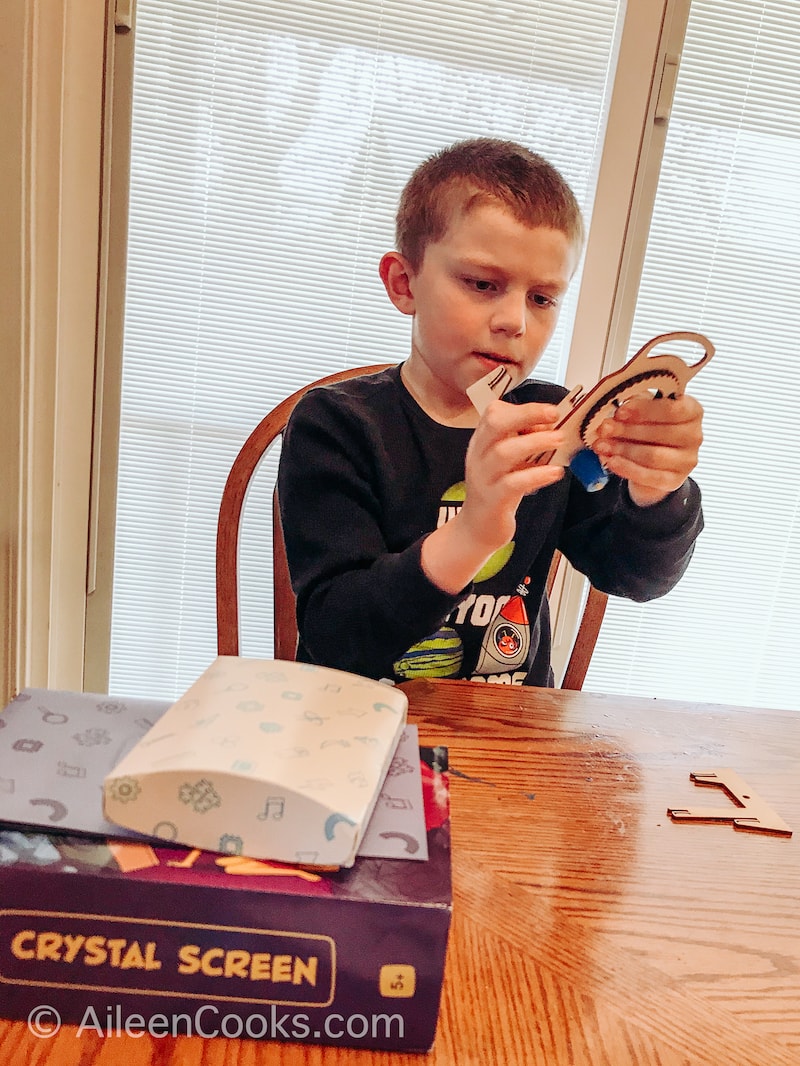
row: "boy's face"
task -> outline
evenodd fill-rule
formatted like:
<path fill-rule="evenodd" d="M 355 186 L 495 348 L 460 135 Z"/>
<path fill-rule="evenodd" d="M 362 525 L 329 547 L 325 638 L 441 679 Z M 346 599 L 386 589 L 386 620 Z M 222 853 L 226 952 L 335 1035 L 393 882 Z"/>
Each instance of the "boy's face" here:
<path fill-rule="evenodd" d="M 500 364 L 511 374 L 514 386 L 526 378 L 536 365 L 555 329 L 561 305 L 579 255 L 564 233 L 550 228 L 525 226 L 499 203 L 478 204 L 467 213 L 456 212 L 444 238 L 427 246 L 420 269 L 412 271 L 406 261 L 399 257 L 405 271 L 405 298 L 398 301 L 384 275 L 389 294 L 398 309 L 414 316 L 411 355 L 404 367 L 404 380 L 429 414 L 449 420 L 465 415 L 471 406 L 464 390 Z"/>

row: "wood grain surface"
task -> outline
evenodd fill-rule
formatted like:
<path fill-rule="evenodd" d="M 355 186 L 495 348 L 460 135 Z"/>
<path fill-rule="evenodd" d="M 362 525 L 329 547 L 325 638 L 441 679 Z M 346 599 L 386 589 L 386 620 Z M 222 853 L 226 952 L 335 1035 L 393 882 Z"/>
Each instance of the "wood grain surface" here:
<path fill-rule="evenodd" d="M 438 1036 L 429 1056 L 372 1053 L 343 1048 L 199 1038 L 101 1037 L 66 1026 L 52 1039 L 36 1039 L 22 1022 L 0 1022 L 0 1064 L 101 1066 L 124 1062 L 136 1066 L 296 1066 L 384 1064 L 573 1066 L 799 1066 L 800 1056 L 800 713 L 455 682 L 414 681 L 404 686 L 423 741 L 450 748 L 454 911 Z M 722 805 L 724 793 L 694 786 L 688 774 L 731 766 L 795 831 L 791 838 L 738 830 L 727 824 L 676 824 L 667 816 L 667 807 Z"/>

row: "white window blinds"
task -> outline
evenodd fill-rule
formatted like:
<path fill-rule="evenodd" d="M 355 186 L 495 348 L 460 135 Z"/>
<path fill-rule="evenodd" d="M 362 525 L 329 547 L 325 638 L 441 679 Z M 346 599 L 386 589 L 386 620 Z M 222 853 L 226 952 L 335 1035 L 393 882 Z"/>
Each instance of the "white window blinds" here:
<path fill-rule="evenodd" d="M 214 548 L 217 509 L 227 471 L 242 441 L 266 411 L 305 382 L 347 366 L 402 360 L 408 352 L 408 322 L 390 307 L 377 277 L 378 258 L 393 245 L 393 216 L 399 191 L 414 166 L 433 150 L 466 136 L 489 135 L 517 138 L 551 159 L 571 182 L 588 213 L 591 206 L 618 15 L 618 0 L 455 3 L 426 0 L 255 2 L 251 0 L 138 0 L 132 143 L 130 222 L 110 691 L 163 696 L 180 693 L 215 655 Z M 243 654 L 270 655 L 272 650 L 268 472 L 249 500 L 243 547 Z M 542 376 L 563 377 L 577 283 L 541 369 Z"/>
<path fill-rule="evenodd" d="M 800 6 L 776 0 L 693 0 L 631 341 L 631 353 L 652 335 L 676 328 L 698 329 L 717 345 L 717 357 L 690 387 L 705 406 L 705 442 L 697 475 L 703 491 L 707 525 L 686 578 L 667 598 L 642 607 L 616 600 L 611 603 L 585 685 L 586 689 L 800 709 L 798 658 L 800 619 L 800 459 L 797 406 L 800 393 L 800 320 L 797 313 L 800 272 Z"/>

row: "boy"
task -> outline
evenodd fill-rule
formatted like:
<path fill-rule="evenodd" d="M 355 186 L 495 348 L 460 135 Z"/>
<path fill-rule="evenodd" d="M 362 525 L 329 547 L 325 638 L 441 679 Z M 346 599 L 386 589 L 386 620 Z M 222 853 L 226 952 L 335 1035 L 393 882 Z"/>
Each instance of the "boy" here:
<path fill-rule="evenodd" d="M 415 171 L 402 194 L 397 220 L 397 248 L 381 259 L 380 275 L 393 306 L 412 318 L 411 354 L 400 367 L 311 392 L 298 404 L 285 434 L 277 487 L 298 614 L 298 658 L 378 678 L 453 677 L 518 684 L 553 685 L 545 578 L 557 547 L 598 589 L 642 601 L 668 592 L 685 570 L 702 524 L 699 488 L 687 477 L 697 464 L 703 410 L 693 398 L 631 400 L 605 422 L 595 448 L 611 477 L 605 488 L 590 494 L 562 467 L 531 465 L 531 458 L 558 446 L 554 408 L 566 391 L 552 384 L 527 380 L 554 331 L 562 301 L 583 249 L 583 224 L 575 198 L 560 174 L 542 158 L 511 142 L 483 139 L 459 143 L 430 158 Z M 512 375 L 511 391 L 478 416 L 465 389 L 499 365 Z"/>

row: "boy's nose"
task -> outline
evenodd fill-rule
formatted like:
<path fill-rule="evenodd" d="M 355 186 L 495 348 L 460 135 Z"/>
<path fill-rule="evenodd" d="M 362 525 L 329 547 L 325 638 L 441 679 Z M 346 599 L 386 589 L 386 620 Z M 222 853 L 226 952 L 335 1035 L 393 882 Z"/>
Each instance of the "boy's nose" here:
<path fill-rule="evenodd" d="M 527 298 L 508 293 L 494 305 L 491 327 L 494 331 L 504 333 L 510 336 L 519 336 L 524 334 L 526 329 L 527 309 Z"/>

